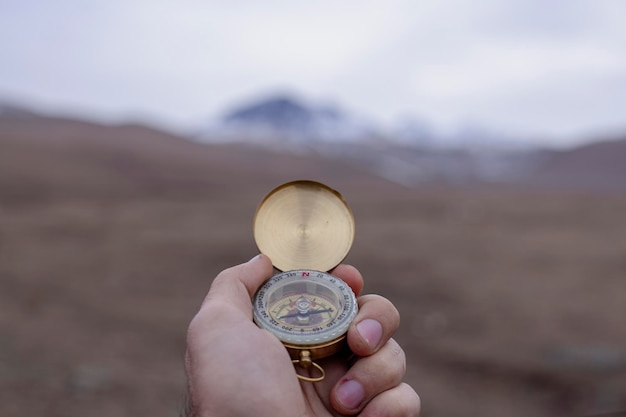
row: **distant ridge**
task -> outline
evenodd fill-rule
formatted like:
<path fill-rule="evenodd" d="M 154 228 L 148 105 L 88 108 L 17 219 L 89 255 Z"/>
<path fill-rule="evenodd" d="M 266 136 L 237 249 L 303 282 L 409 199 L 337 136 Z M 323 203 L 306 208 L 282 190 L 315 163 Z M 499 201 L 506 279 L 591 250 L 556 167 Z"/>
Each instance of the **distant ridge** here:
<path fill-rule="evenodd" d="M 374 137 L 378 134 L 373 126 L 365 121 L 329 105 L 314 105 L 292 95 L 281 94 L 250 101 L 229 111 L 220 119 L 200 135 L 202 140 L 213 141 L 217 139 L 261 143 L 268 145 L 275 144 L 305 145 L 314 142 L 355 142 Z"/>
<path fill-rule="evenodd" d="M 271 97 L 263 101 L 252 103 L 242 108 L 234 110 L 223 118 L 224 124 L 239 123 L 262 123 L 277 129 L 298 130 L 314 122 L 315 116 L 315 112 L 289 96 L 278 96 Z M 330 108 L 322 114 L 327 115 L 334 119 L 338 118 L 338 113 Z"/>
<path fill-rule="evenodd" d="M 530 182 L 548 187 L 602 190 L 626 190 L 626 137 L 618 139 L 608 140 L 585 145 L 561 152 L 552 152 L 550 157 L 529 177 Z"/>
<path fill-rule="evenodd" d="M 27 201 L 61 197 L 84 198 L 116 197 L 141 199 L 153 196 L 192 197 L 200 194 L 218 197 L 232 193 L 260 193 L 256 198 L 282 182 L 304 178 L 318 180 L 341 189 L 368 188 L 394 188 L 394 185 L 354 163 L 339 163 L 337 157 L 317 155 L 297 155 L 240 144 L 204 144 L 139 124 L 107 125 L 66 118 L 42 117 L 33 112 L 29 118 L 0 117 L 0 201 Z"/>
<path fill-rule="evenodd" d="M 285 142 L 269 142 L 225 141 L 221 143 L 202 143 L 139 124 L 103 125 L 76 119 L 45 116 L 12 106 L 2 106 L 0 117 L 0 189 L 20 194 L 41 194 L 62 192 L 91 193 L 101 185 L 115 193 L 157 192 L 162 189 L 177 189 L 181 192 L 201 192 L 218 189 L 230 181 L 248 185 L 269 184 L 304 177 L 344 184 L 350 183 L 388 187 L 394 184 L 404 187 L 436 186 L 473 187 L 520 187 L 556 190 L 583 190 L 617 192 L 626 192 L 626 138 L 598 142 L 567 150 L 532 149 L 516 150 L 448 149 L 430 149 L 380 140 L 368 142 L 317 141 L 313 137 L 295 136 Z M 286 96 L 240 108 L 228 114 L 225 119 L 240 122 L 262 121 L 281 128 L 294 126 L 296 132 L 320 112 L 330 118 L 338 116 L 330 108 L 315 111 Z"/>
<path fill-rule="evenodd" d="M 4 103 L 0 101 L 0 119 L 27 119 L 32 117 L 37 116 L 36 113 L 22 107 Z"/>

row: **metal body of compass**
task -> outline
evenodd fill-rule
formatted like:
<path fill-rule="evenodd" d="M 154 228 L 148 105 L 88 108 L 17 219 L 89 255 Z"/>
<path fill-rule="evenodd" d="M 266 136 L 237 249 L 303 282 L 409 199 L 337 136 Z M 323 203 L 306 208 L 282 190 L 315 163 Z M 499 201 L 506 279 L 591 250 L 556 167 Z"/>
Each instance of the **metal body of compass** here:
<path fill-rule="evenodd" d="M 351 211 L 339 193 L 320 183 L 311 181 L 295 181 L 278 187 L 268 194 L 257 209 L 254 224 L 255 239 L 261 252 L 268 255 L 279 272 L 267 281 L 254 296 L 254 319 L 258 326 L 271 332 L 284 344 L 294 362 L 305 368 L 314 367 L 320 371 L 321 377 L 306 377 L 298 374 L 298 378 L 314 382 L 324 379 L 324 370 L 314 360 L 325 358 L 340 351 L 346 344 L 346 333 L 358 310 L 356 298 L 349 286 L 339 278 L 327 273 L 344 259 L 350 249 L 354 235 L 354 223 Z"/>

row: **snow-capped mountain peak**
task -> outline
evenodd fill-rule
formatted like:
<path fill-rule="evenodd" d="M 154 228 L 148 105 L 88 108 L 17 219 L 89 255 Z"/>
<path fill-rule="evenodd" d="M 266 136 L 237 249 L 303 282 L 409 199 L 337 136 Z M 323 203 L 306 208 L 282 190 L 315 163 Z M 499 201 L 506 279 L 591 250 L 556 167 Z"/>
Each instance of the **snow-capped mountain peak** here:
<path fill-rule="evenodd" d="M 306 144 L 313 142 L 353 142 L 362 140 L 376 135 L 376 129 L 366 121 L 342 111 L 335 107 L 327 105 L 314 105 L 288 95 L 277 95 L 258 100 L 236 108 L 228 112 L 201 135 L 204 140 L 223 140 L 270 143 Z"/>

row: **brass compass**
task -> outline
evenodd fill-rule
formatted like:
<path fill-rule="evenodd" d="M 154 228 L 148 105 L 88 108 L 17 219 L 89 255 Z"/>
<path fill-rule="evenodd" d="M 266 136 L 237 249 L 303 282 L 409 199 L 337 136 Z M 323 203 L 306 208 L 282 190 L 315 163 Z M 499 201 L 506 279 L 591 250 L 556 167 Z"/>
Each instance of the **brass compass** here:
<path fill-rule="evenodd" d="M 261 201 L 254 218 L 254 237 L 260 251 L 269 256 L 277 270 L 281 271 L 268 280 L 254 295 L 254 320 L 258 326 L 269 331 L 279 339 L 287 349 L 294 363 L 304 368 L 316 367 L 320 375 L 316 377 L 308 377 L 298 374 L 298 378 L 311 382 L 324 380 L 325 373 L 322 367 L 313 361 L 327 357 L 339 351 L 345 346 L 346 333 L 358 310 L 356 298 L 349 286 L 339 278 L 327 273 L 343 260 L 350 250 L 354 237 L 354 222 L 351 210 L 340 194 L 326 185 L 312 181 L 294 181 L 275 188 Z"/>

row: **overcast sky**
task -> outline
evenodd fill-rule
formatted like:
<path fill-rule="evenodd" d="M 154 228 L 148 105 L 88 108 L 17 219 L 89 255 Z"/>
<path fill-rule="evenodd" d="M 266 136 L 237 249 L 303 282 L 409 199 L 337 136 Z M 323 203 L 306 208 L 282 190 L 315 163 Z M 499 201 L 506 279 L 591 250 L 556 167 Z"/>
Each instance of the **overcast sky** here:
<path fill-rule="evenodd" d="M 51 111 L 76 112 L 108 120 L 141 117 L 160 121 L 163 125 L 184 128 L 218 116 L 226 109 L 251 98 L 279 91 L 293 92 L 311 101 L 336 103 L 349 110 L 387 124 L 413 116 L 440 129 L 449 131 L 468 124 L 564 143 L 583 140 L 592 135 L 626 130 L 626 0 L 395 0 L 291 1 L 123 0 L 93 1 L 82 0 L 0 1 L 0 101 L 17 101 Z"/>

